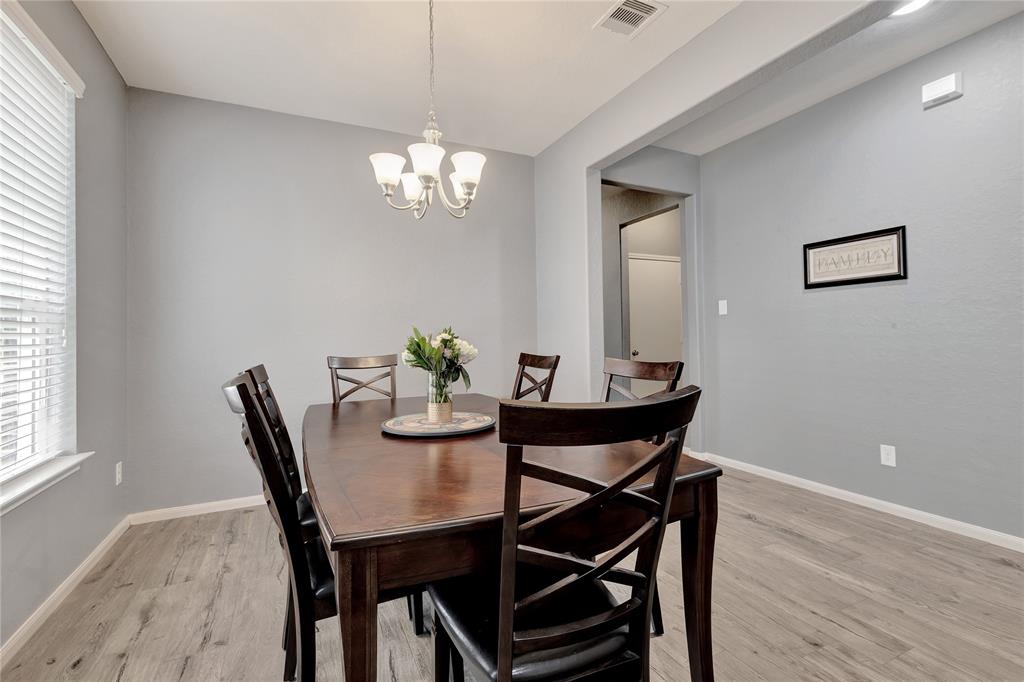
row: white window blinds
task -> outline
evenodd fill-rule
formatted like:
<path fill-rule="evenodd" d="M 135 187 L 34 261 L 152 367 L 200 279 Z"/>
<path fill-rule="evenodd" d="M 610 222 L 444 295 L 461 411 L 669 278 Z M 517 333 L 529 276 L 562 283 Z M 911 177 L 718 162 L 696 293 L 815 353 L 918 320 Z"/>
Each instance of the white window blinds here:
<path fill-rule="evenodd" d="M 4 8 L 0 13 L 0 231 L 0 480 L 36 463 L 75 450 L 74 233 L 74 93 Z"/>

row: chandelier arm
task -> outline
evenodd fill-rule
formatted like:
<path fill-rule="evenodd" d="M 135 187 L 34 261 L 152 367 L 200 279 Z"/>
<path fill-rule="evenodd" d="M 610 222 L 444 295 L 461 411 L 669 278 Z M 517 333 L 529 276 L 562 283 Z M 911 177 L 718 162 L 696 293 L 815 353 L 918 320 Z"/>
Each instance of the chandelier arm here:
<path fill-rule="evenodd" d="M 392 207 L 399 210 L 407 210 L 411 209 L 415 207 L 419 204 L 419 199 L 410 203 L 406 205 L 400 205 L 395 203 L 389 195 L 386 199 L 387 203 Z"/>
<path fill-rule="evenodd" d="M 472 199 L 468 197 L 461 203 L 456 203 L 449 200 L 445 192 L 443 184 L 439 179 L 437 184 L 442 202 L 451 214 L 455 217 L 463 217 L 472 201 Z M 461 211 L 461 215 L 456 215 L 455 211 Z"/>

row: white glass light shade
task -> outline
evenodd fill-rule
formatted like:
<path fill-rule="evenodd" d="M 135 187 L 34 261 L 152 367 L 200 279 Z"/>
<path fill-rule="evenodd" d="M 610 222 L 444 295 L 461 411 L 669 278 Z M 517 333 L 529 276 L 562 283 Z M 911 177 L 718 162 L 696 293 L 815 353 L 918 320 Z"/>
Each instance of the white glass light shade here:
<path fill-rule="evenodd" d="M 401 182 L 404 194 L 407 201 L 414 201 L 418 200 L 422 192 L 422 184 L 415 173 L 401 173 Z"/>
<path fill-rule="evenodd" d="M 425 176 L 433 177 L 435 180 L 440 177 L 440 168 L 441 162 L 445 154 L 445 150 L 438 145 L 427 143 L 416 143 L 408 146 L 408 150 L 412 161 L 415 174 L 421 178 Z"/>
<path fill-rule="evenodd" d="M 466 197 L 466 193 L 457 173 L 453 172 L 449 177 L 454 190 L 455 199 L 457 203 L 462 203 Z"/>
<path fill-rule="evenodd" d="M 460 178 L 461 182 L 475 187 L 480 181 L 483 167 L 486 161 L 485 155 L 477 152 L 468 151 L 456 152 L 451 158 L 455 169 L 455 174 Z"/>
<path fill-rule="evenodd" d="M 398 184 L 406 162 L 405 158 L 399 155 L 390 153 L 376 153 L 369 156 L 369 159 L 373 167 L 376 178 L 378 184 L 393 187 Z"/>

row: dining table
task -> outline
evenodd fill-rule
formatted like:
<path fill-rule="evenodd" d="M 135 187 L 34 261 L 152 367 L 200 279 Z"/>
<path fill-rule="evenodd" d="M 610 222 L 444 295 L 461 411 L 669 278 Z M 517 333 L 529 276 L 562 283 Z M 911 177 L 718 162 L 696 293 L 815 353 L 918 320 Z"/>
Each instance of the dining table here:
<path fill-rule="evenodd" d="M 376 682 L 377 653 L 377 605 L 408 593 L 417 586 L 495 568 L 500 553 L 506 446 L 500 442 L 498 428 L 456 437 L 415 438 L 384 434 L 381 423 L 395 416 L 424 412 L 426 399 L 422 396 L 309 405 L 302 424 L 303 464 L 307 486 L 334 571 L 346 682 Z M 713 680 L 711 617 L 712 568 L 717 518 L 717 482 L 721 468 L 683 454 L 680 459 L 668 523 L 678 523 L 681 542 L 682 593 L 691 680 Z M 654 446 L 642 440 L 599 446 L 526 449 L 528 459 L 608 482 L 644 457 Z M 524 479 L 521 501 L 524 516 L 543 512 L 580 495 L 578 491 L 547 482 Z M 499 400 L 489 396 L 473 393 L 455 396 L 455 411 L 477 412 L 498 418 Z M 651 482 L 648 476 L 633 487 L 642 492 Z"/>

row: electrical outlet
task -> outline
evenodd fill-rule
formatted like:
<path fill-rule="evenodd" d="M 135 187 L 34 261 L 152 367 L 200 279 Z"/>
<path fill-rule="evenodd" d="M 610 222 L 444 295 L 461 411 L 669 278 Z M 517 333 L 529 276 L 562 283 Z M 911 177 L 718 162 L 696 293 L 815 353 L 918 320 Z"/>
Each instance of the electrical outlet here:
<path fill-rule="evenodd" d="M 718 300 L 718 313 L 720 316 L 724 316 L 728 314 L 728 307 L 727 300 Z"/>
<path fill-rule="evenodd" d="M 883 444 L 880 447 L 880 460 L 882 465 L 892 467 L 896 467 L 896 451 L 895 446 Z"/>
<path fill-rule="evenodd" d="M 122 484 L 123 478 L 123 463 L 119 460 L 115 465 L 115 485 L 118 486 Z"/>

